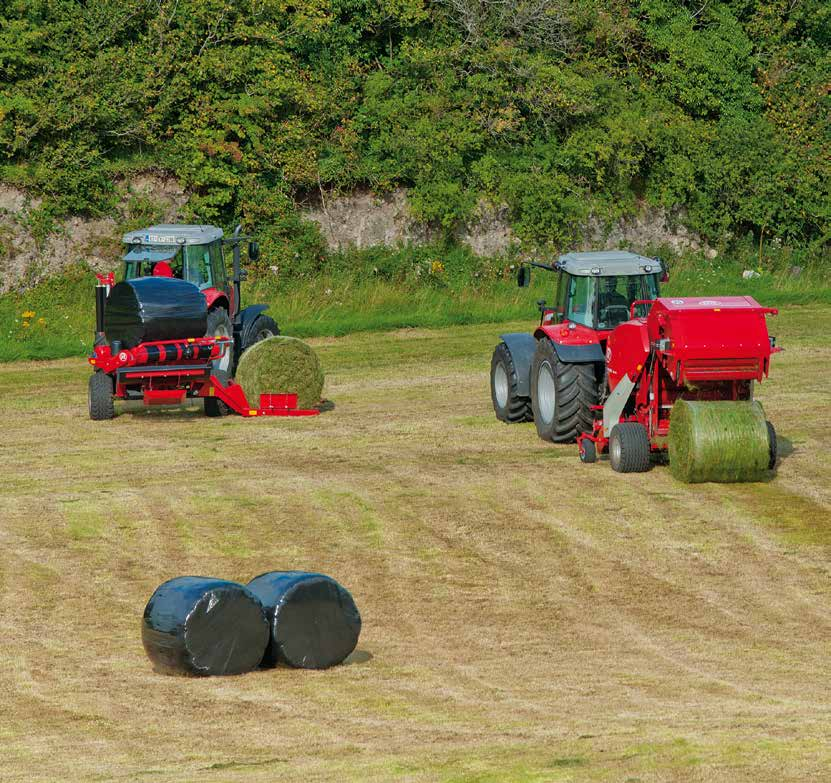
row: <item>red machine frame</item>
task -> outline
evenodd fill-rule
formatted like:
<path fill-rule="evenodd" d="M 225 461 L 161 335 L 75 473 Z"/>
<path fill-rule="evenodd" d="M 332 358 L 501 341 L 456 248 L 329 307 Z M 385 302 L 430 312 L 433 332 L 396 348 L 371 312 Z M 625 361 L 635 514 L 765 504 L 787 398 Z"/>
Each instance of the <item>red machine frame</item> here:
<path fill-rule="evenodd" d="M 766 316 L 778 314 L 778 309 L 763 307 L 750 296 L 704 298 L 662 298 L 633 302 L 630 309 L 630 319 L 607 334 L 605 356 L 610 394 L 604 404 L 593 407 L 597 413 L 591 433 L 583 433 L 576 438 L 581 455 L 585 456 L 585 442 L 593 442 L 597 453 L 607 451 L 612 427 L 617 423 L 631 421 L 639 423 L 646 429 L 651 452 L 667 449 L 671 409 L 676 399 L 717 400 L 752 400 L 752 383 L 768 376 L 771 355 L 781 351 L 767 332 Z M 651 305 L 648 316 L 634 318 L 635 307 L 644 304 Z"/>

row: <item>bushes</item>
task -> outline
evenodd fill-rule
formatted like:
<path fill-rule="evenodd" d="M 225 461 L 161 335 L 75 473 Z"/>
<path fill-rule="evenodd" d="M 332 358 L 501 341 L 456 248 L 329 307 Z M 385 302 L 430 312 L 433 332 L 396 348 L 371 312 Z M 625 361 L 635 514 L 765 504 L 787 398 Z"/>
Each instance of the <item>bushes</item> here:
<path fill-rule="evenodd" d="M 588 210 L 609 218 L 634 209 L 640 199 L 671 207 L 685 206 L 692 228 L 716 244 L 749 231 L 798 243 L 824 244 L 829 237 L 828 93 L 830 74 L 827 3 L 811 0 L 798 4 L 717 2 L 694 7 L 679 0 L 603 0 L 497 4 L 460 0 L 428 5 L 421 0 L 304 0 L 298 3 L 213 0 L 102 0 L 93 6 L 68 0 L 13 1 L 0 14 L 0 179 L 13 179 L 47 198 L 48 214 L 103 213 L 113 208 L 112 175 L 148 161 L 175 174 L 192 192 L 191 218 L 231 225 L 239 217 L 263 230 L 264 257 L 277 258 L 282 271 L 306 275 L 324 264 L 321 240 L 298 220 L 294 202 L 330 189 L 411 187 L 413 211 L 449 236 L 485 195 L 508 203 L 517 233 L 529 246 L 564 245 Z"/>

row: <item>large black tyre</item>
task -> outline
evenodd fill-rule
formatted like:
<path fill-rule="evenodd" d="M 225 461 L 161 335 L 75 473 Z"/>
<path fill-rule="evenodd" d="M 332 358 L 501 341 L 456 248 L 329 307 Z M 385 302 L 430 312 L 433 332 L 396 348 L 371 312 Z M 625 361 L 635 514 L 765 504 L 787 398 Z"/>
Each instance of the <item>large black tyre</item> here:
<path fill-rule="evenodd" d="M 591 407 L 598 404 L 598 386 L 593 364 L 571 364 L 560 361 L 550 340 L 544 338 L 539 340 L 532 364 L 531 377 L 531 393 L 533 417 L 539 437 L 545 440 L 560 443 L 573 442 L 580 433 L 592 431 L 594 415 Z"/>
<path fill-rule="evenodd" d="M 508 423 L 526 422 L 532 420 L 531 401 L 529 397 L 521 396 L 517 393 L 518 385 L 518 379 L 516 369 L 510 351 L 505 343 L 501 342 L 496 347 L 493 352 L 490 375 L 492 404 L 498 420 Z"/>
<path fill-rule="evenodd" d="M 280 335 L 280 331 L 276 322 L 269 315 L 260 314 L 246 331 L 243 337 L 242 353 L 261 340 Z"/>
<path fill-rule="evenodd" d="M 778 456 L 778 452 L 777 437 L 775 429 L 773 425 L 770 421 L 766 421 L 766 425 L 768 434 L 769 450 L 769 462 L 768 469 L 772 470 L 775 468 Z"/>
<path fill-rule="evenodd" d="M 204 411 L 206 416 L 211 417 L 222 417 L 232 413 L 231 409 L 223 402 L 216 397 L 210 396 L 204 398 Z M 214 373 L 219 381 L 227 386 L 228 377 L 227 373 L 220 370 Z"/>
<path fill-rule="evenodd" d="M 639 422 L 623 422 L 614 426 L 611 433 L 609 444 L 609 452 L 611 467 L 617 472 L 623 473 L 644 472 L 650 468 L 650 448 L 646 429 Z"/>
<path fill-rule="evenodd" d="M 114 388 L 112 378 L 102 371 L 96 371 L 89 377 L 88 392 L 88 399 L 89 415 L 92 420 L 107 420 L 115 417 L 115 410 L 113 396 Z"/>
<path fill-rule="evenodd" d="M 227 311 L 220 306 L 209 311 L 207 319 L 207 325 L 206 336 L 219 337 L 228 337 L 233 338 L 233 324 Z M 229 377 L 235 365 L 234 358 L 234 345 L 232 340 L 222 357 L 213 361 L 212 373 L 221 379 Z M 205 412 L 207 416 L 212 417 L 224 416 L 230 413 L 230 409 L 221 401 L 214 397 L 205 397 Z"/>
<path fill-rule="evenodd" d="M 207 318 L 207 325 L 206 336 L 213 337 L 226 337 L 233 338 L 233 325 L 227 310 L 221 307 L 217 307 L 209 311 Z M 230 374 L 234 365 L 234 347 L 232 341 L 225 353 L 220 359 L 214 360 L 213 365 L 214 374 L 221 372 L 231 375 Z"/>

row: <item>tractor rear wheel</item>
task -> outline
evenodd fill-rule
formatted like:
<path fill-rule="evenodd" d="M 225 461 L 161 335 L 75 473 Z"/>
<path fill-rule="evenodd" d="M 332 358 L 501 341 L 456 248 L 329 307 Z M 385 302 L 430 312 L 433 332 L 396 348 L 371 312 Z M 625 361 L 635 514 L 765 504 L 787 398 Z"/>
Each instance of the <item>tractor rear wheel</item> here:
<path fill-rule="evenodd" d="M 206 337 L 226 337 L 233 338 L 233 327 L 228 311 L 220 306 L 208 312 Z M 234 345 L 232 339 L 223 356 L 212 362 L 212 374 L 223 380 L 229 376 L 234 366 Z M 213 397 L 205 397 L 205 412 L 207 416 L 216 417 L 227 415 L 230 411 L 226 404 Z"/>
<path fill-rule="evenodd" d="M 107 374 L 101 371 L 95 371 L 90 377 L 88 387 L 88 403 L 90 420 L 107 420 L 115 417 L 115 410 L 113 396 L 114 391 L 112 378 Z"/>
<path fill-rule="evenodd" d="M 647 432 L 644 426 L 637 422 L 623 422 L 614 426 L 611 433 L 609 444 L 609 452 L 611 467 L 617 472 L 623 473 L 644 472 L 650 468 L 650 450 Z"/>
<path fill-rule="evenodd" d="M 228 311 L 221 307 L 217 307 L 209 311 L 207 318 L 207 327 L 206 336 L 211 337 L 224 337 L 233 338 L 233 327 Z M 214 375 L 217 371 L 229 374 L 233 366 L 234 352 L 234 346 L 232 341 L 221 358 L 214 360 L 213 365 Z"/>
<path fill-rule="evenodd" d="M 544 338 L 539 340 L 532 364 L 531 385 L 531 395 L 533 416 L 539 437 L 545 440 L 560 443 L 573 442 L 580 433 L 592 431 L 594 415 L 591 407 L 598 403 L 598 386 L 593 364 L 573 364 L 560 361 L 550 340 Z"/>
<path fill-rule="evenodd" d="M 494 350 L 491 365 L 491 394 L 493 407 L 498 420 L 508 423 L 515 423 L 529 421 L 533 418 L 530 398 L 517 394 L 518 380 L 514 363 L 510 351 L 505 343 L 501 342 Z"/>

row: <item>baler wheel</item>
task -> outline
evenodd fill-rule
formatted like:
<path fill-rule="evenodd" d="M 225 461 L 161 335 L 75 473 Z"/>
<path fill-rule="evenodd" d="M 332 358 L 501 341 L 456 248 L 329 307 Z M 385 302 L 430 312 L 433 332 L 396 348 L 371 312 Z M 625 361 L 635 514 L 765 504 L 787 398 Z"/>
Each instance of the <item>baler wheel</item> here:
<path fill-rule="evenodd" d="M 622 473 L 645 472 L 650 468 L 650 450 L 647 432 L 643 425 L 637 422 L 623 422 L 614 426 L 611 433 L 609 444 L 610 463 L 614 471 Z"/>
<path fill-rule="evenodd" d="M 766 421 L 766 425 L 768 434 L 769 448 L 769 453 L 770 455 L 768 469 L 773 470 L 777 462 L 778 454 L 777 434 L 773 425 L 770 421 Z"/>
<path fill-rule="evenodd" d="M 597 460 L 597 453 L 596 444 L 592 441 L 588 440 L 584 440 L 580 449 L 579 454 L 581 462 L 586 463 L 595 463 Z"/>
<path fill-rule="evenodd" d="M 498 420 L 508 423 L 516 423 L 530 421 L 533 417 L 530 398 L 518 395 L 517 391 L 518 385 L 516 369 L 510 352 L 506 344 L 502 341 L 493 351 L 491 367 L 491 394 L 493 407 Z"/>
<path fill-rule="evenodd" d="M 215 396 L 209 396 L 204 398 L 204 412 L 207 417 L 222 417 L 230 414 L 231 410 L 227 405 Z M 220 370 L 214 372 L 217 379 L 225 385 L 227 385 L 228 379 L 227 373 Z"/>
<path fill-rule="evenodd" d="M 581 432 L 592 432 L 594 415 L 592 409 L 598 402 L 598 386 L 593 364 L 569 363 L 560 361 L 550 340 L 544 338 L 539 340 L 532 364 L 531 377 L 531 394 L 533 415 L 539 437 L 557 443 L 573 442 Z"/>
<path fill-rule="evenodd" d="M 90 420 L 107 420 L 115 417 L 115 410 L 113 396 L 113 381 L 109 375 L 101 371 L 96 371 L 90 376 L 88 388 L 88 403 Z"/>

